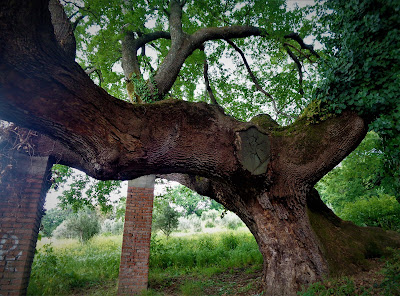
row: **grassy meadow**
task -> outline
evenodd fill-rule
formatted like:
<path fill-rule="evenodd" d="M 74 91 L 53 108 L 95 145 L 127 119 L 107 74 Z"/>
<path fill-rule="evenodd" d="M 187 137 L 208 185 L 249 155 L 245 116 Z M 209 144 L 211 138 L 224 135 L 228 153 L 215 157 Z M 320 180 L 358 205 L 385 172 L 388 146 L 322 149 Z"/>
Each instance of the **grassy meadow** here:
<path fill-rule="evenodd" d="M 261 283 L 262 256 L 252 235 L 244 228 L 235 231 L 227 230 L 211 233 L 190 233 L 173 235 L 167 240 L 165 236 L 159 235 L 152 238 L 151 247 L 149 282 L 149 290 L 143 292 L 141 296 L 190 295 L 240 295 L 259 296 L 263 295 Z M 84 245 L 75 239 L 53 240 L 43 239 L 39 242 L 33 265 L 28 295 L 116 295 L 117 289 L 122 236 L 96 236 Z M 392 258 L 376 259 L 371 264 L 378 266 L 372 271 L 365 271 L 350 278 L 326 279 L 323 283 L 319 282 L 298 293 L 299 296 L 346 296 L 359 295 L 370 296 L 375 295 L 400 296 L 400 250 L 393 250 Z"/>
<path fill-rule="evenodd" d="M 149 283 L 150 289 L 143 295 L 164 295 L 162 291 L 172 291 L 170 295 L 201 295 L 211 286 L 220 285 L 220 291 L 217 295 L 222 295 L 231 290 L 236 292 L 237 286 L 234 281 L 226 282 L 222 279 L 218 279 L 218 275 L 228 272 L 233 279 L 238 270 L 250 274 L 261 271 L 262 265 L 262 257 L 253 236 L 246 230 L 242 229 L 234 231 L 225 231 L 209 234 L 205 233 L 188 234 L 180 236 L 172 236 L 167 239 L 163 235 L 153 236 L 151 244 L 151 249 Z M 44 239 L 39 242 L 33 265 L 28 295 L 116 295 L 122 236 L 96 236 L 84 245 L 74 239 L 54 240 Z M 248 286 L 241 287 L 244 293 L 253 289 L 254 284 L 250 282 Z"/>

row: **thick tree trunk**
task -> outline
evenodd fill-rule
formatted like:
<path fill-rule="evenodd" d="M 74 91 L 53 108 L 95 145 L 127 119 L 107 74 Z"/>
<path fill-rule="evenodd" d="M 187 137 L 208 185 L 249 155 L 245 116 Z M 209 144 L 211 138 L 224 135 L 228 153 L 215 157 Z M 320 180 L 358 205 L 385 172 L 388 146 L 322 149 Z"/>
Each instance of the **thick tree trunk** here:
<path fill-rule="evenodd" d="M 366 259 L 371 258 L 377 258 L 390 253 L 389 248 L 400 248 L 400 235 L 398 232 L 388 231 L 375 227 L 361 227 L 357 226 L 351 222 L 342 220 L 333 213 L 321 200 L 317 191 L 313 188 L 307 196 L 307 211 L 311 226 L 317 238 L 324 257 L 327 262 L 329 270 L 329 276 L 337 276 L 350 275 L 362 270 L 367 270 L 372 267 Z"/>
<path fill-rule="evenodd" d="M 98 179 L 132 179 L 143 175 L 177 173 L 190 174 L 200 193 L 204 192 L 238 214 L 254 234 L 264 257 L 264 280 L 268 295 L 294 295 L 301 286 L 322 278 L 334 264 L 328 255 L 339 251 L 331 246 L 339 239 L 332 229 L 339 227 L 342 235 L 353 238 L 358 235 L 347 224 L 312 211 L 312 206 L 307 213 L 306 198 L 314 184 L 356 148 L 365 135 L 368 123 L 355 113 L 347 112 L 316 123 L 305 115 L 288 127 L 280 127 L 267 116 L 259 116 L 246 124 L 226 115 L 217 107 L 205 104 L 171 100 L 147 105 L 127 103 L 114 98 L 93 83 L 77 63 L 72 61 L 56 34 L 60 31 L 52 26 L 46 0 L 6 1 L 0 12 L 0 117 L 47 135 L 53 140 L 40 136 L 32 140 L 33 154 L 53 157 L 59 163 L 78 168 Z M 171 37 L 178 47 L 165 58 L 154 78 L 156 82 L 160 96 L 168 92 L 186 57 L 207 40 L 261 35 L 261 29 L 245 26 L 200 29 L 188 37 L 182 33 L 177 22 L 177 31 Z M 316 234 L 312 231 L 308 216 Z"/>
<path fill-rule="evenodd" d="M 229 200 L 246 199 L 245 203 L 235 204 L 229 208 L 235 212 L 246 224 L 254 236 L 264 259 L 263 274 L 263 279 L 266 295 L 295 295 L 302 287 L 319 280 L 328 274 L 328 265 L 309 222 L 305 204 L 305 197 L 293 196 L 288 196 L 283 200 L 264 193 L 260 193 L 249 199 L 250 191 L 239 198 L 229 198 Z"/>
<path fill-rule="evenodd" d="M 290 185 L 265 192 L 254 190 L 256 186 L 250 187 L 239 181 L 234 184 L 228 184 L 188 175 L 172 174 L 159 176 L 167 179 L 179 182 L 203 195 L 211 197 L 239 216 L 248 227 L 254 236 L 264 259 L 263 274 L 262 278 L 265 288 L 266 295 L 295 295 L 298 291 L 312 283 L 330 276 L 337 276 L 350 275 L 358 271 L 370 268 L 366 258 L 379 257 L 387 253 L 387 247 L 400 248 L 400 234 L 371 227 L 359 227 L 350 222 L 343 221 L 338 217 L 323 203 L 315 189 L 308 190 L 304 189 L 290 190 Z M 288 193 L 285 197 L 271 194 L 271 192 Z M 298 193 L 290 195 L 290 191 Z"/>
<path fill-rule="evenodd" d="M 304 208 L 299 208 L 294 211 L 281 204 L 277 204 L 271 205 L 269 210 L 265 209 L 255 201 L 249 209 L 254 220 L 245 222 L 255 237 L 264 260 L 263 275 L 263 280 L 265 287 L 266 295 L 294 295 L 302 288 L 301 287 L 322 279 L 328 272 L 328 267 L 312 230 L 306 213 Z"/>

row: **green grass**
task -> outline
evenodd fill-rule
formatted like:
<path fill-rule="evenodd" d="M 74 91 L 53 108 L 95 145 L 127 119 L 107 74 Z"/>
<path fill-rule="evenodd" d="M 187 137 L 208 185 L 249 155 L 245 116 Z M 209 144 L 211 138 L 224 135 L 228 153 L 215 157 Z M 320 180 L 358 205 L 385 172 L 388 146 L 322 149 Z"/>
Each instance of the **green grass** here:
<path fill-rule="evenodd" d="M 36 255 L 33 263 L 30 284 L 28 290 L 28 295 L 67 295 L 76 290 L 84 287 L 88 289 L 101 285 L 114 283 L 118 276 L 121 247 L 121 239 L 116 237 L 112 238 L 96 237 L 85 244 L 81 244 L 76 241 L 69 240 L 66 246 L 46 244 L 41 247 Z"/>
<path fill-rule="evenodd" d="M 163 239 L 153 238 L 150 261 L 150 266 L 152 270 L 162 270 L 171 273 L 186 273 L 189 271 L 207 275 L 215 273 L 215 269 L 221 268 L 225 270 L 229 268 L 235 268 L 258 264 L 262 264 L 262 256 L 255 241 L 253 236 L 247 232 L 239 232 L 227 231 L 217 235 L 205 234 L 194 235 L 190 237 L 173 237 L 167 240 Z"/>
<path fill-rule="evenodd" d="M 168 291 L 174 295 L 229 295 L 237 293 L 247 294 L 250 290 L 253 294 L 260 279 L 253 278 L 241 282 L 242 286 L 238 287 L 236 278 L 259 272 L 262 268 L 262 258 L 255 241 L 249 232 L 238 232 L 229 231 L 213 234 L 199 234 L 182 237 L 152 237 L 149 281 L 150 289 L 143 292 L 141 296 L 157 296 L 164 295 L 163 291 Z M 86 244 L 81 244 L 75 240 L 54 241 L 51 245 L 44 241 L 40 242 L 40 246 L 33 263 L 28 295 L 89 295 L 93 296 L 102 295 L 116 295 L 121 247 L 121 235 L 110 237 L 95 237 Z M 303 296 L 324 295 L 372 295 L 368 289 L 361 292 L 350 278 L 341 279 L 314 284 L 298 294 Z M 393 256 L 387 258 L 387 262 L 382 272 L 385 276 L 385 280 L 377 289 L 387 295 L 400 295 L 400 251 L 393 250 Z"/>
<path fill-rule="evenodd" d="M 82 244 L 74 240 L 58 240 L 51 242 L 44 240 L 38 244 L 38 250 L 33 263 L 28 295 L 67 295 L 84 291 L 84 295 L 115 295 L 118 277 L 121 249 L 121 236 L 100 237 L 92 238 L 87 244 Z M 251 269 L 255 266 L 260 268 L 263 260 L 253 236 L 247 231 L 227 231 L 213 234 L 198 234 L 182 237 L 153 237 L 151 245 L 150 267 L 149 282 L 151 287 L 169 287 L 180 276 L 199 276 L 206 279 L 233 268 L 247 267 Z M 201 281 L 192 283 L 188 281 L 182 283 L 179 291 L 183 295 L 199 295 L 202 285 Z M 155 291 L 150 289 L 145 295 L 160 295 Z"/>

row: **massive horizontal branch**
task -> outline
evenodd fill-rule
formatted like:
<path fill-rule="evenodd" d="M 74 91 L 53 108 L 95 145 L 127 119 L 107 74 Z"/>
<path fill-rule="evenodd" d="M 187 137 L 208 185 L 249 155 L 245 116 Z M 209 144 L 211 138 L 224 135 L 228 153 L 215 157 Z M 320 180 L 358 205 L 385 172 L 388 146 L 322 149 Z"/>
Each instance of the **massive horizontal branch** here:
<path fill-rule="evenodd" d="M 266 186 L 272 182 L 295 182 L 309 184 L 315 182 L 355 148 L 365 134 L 365 124 L 356 114 L 347 113 L 319 124 L 309 124 L 306 119 L 299 120 L 289 127 L 266 126 L 262 121 L 255 123 L 243 123 L 221 113 L 217 106 L 173 100 L 168 100 L 153 104 L 135 105 L 116 99 L 94 84 L 78 64 L 65 57 L 65 53 L 58 45 L 53 33 L 49 13 L 44 3 L 37 0 L 23 6 L 19 15 L 20 5 L 13 6 L 14 1 L 5 9 L 0 11 L 0 25 L 5 29 L 0 31 L 0 117 L 4 119 L 47 135 L 71 153 L 67 156 L 57 155 L 59 161 L 78 168 L 98 179 L 129 179 L 148 174 L 184 173 L 227 182 L 234 182 L 245 178 Z M 186 55 L 208 38 L 251 35 L 260 32 L 250 27 L 233 27 L 229 28 L 212 28 L 196 43 L 186 46 Z M 25 19 L 30 14 L 39 16 Z"/>

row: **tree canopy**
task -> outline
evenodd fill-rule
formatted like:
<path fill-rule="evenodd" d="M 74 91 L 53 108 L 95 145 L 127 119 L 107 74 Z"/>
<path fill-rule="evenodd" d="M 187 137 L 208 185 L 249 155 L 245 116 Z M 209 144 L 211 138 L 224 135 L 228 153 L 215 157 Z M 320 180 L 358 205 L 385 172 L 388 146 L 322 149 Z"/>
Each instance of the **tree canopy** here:
<path fill-rule="evenodd" d="M 359 145 L 370 127 L 385 140 L 387 166 L 398 171 L 398 142 L 400 17 L 398 1 L 369 0 L 329 1 L 320 3 L 312 15 L 312 10 L 290 9 L 286 1 L 189 1 L 181 0 L 159 1 L 63 1 L 64 7 L 56 1 L 35 0 L 28 3 L 6 0 L 0 12 L 0 117 L 40 133 L 32 135 L 21 129 L 10 134 L 12 139 L 1 146 L 16 150 L 27 145 L 35 155 L 50 157 L 50 161 L 77 168 L 100 180 L 126 180 L 149 174 L 166 174 L 203 195 L 209 196 L 237 214 L 246 224 L 257 240 L 265 261 L 263 279 L 267 294 L 294 295 L 300 287 L 321 278 L 336 267 L 337 256 L 347 256 L 341 249 L 331 250 L 330 237 L 317 229 L 326 222 L 333 229 L 339 227 L 348 234 L 352 231 L 320 203 L 313 186 Z M 366 228 L 356 251 L 366 253 L 372 237 L 381 237 L 375 244 L 386 242 L 384 234 Z M 314 49 L 312 35 L 321 43 Z M 312 223 L 319 216 L 321 223 Z"/>

